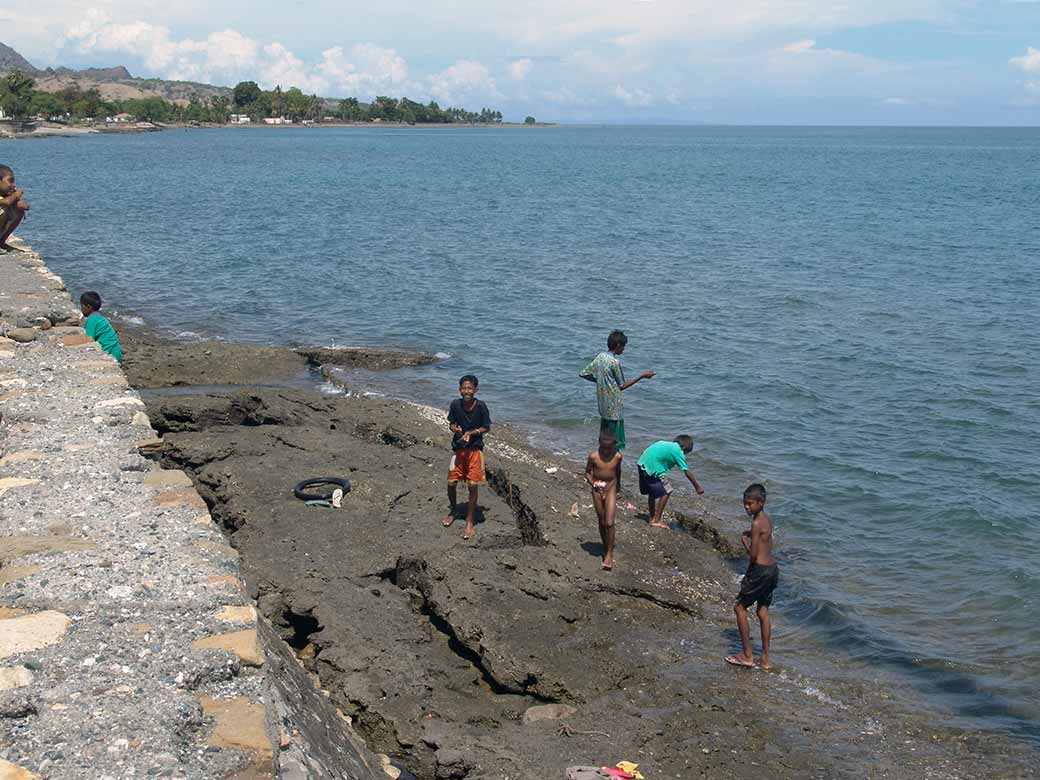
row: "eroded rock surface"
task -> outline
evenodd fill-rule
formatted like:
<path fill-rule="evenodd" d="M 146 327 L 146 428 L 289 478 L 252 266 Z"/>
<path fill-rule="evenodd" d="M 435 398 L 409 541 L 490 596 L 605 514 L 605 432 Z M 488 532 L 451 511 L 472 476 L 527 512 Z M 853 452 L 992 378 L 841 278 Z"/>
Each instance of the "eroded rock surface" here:
<path fill-rule="evenodd" d="M 616 570 L 604 573 L 591 501 L 575 465 L 538 452 L 501 426 L 488 439 L 489 485 L 482 489 L 476 540 L 461 540 L 462 520 L 444 530 L 448 435 L 439 413 L 389 399 L 327 397 L 301 390 L 256 389 L 177 396 L 147 395 L 148 410 L 164 440 L 158 455 L 165 467 L 186 469 L 242 557 L 243 571 L 263 613 L 373 749 L 394 755 L 421 779 L 561 777 L 566 766 L 631 759 L 650 777 L 760 778 L 764 760 L 778 778 L 843 777 L 963 777 L 957 764 L 972 754 L 969 744 L 900 716 L 879 730 L 864 731 L 882 700 L 869 685 L 845 688 L 831 703 L 807 697 L 798 677 L 727 669 L 720 660 L 733 646 L 731 601 L 737 578 L 725 555 L 736 545 L 717 500 L 688 501 L 681 513 L 690 533 L 654 531 L 626 504 L 637 497 L 623 494 Z M 340 510 L 304 505 L 291 494 L 294 483 L 313 476 L 348 477 L 353 485 Z M 525 712 L 564 714 L 561 719 L 525 716 Z"/>

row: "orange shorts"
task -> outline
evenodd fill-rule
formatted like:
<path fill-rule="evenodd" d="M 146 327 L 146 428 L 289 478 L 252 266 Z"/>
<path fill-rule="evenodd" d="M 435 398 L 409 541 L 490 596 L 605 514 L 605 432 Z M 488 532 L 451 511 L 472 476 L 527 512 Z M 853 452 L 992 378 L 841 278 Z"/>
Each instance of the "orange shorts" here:
<path fill-rule="evenodd" d="M 483 453 L 482 449 L 470 447 L 454 451 L 450 464 L 448 478 L 449 485 L 453 485 L 461 481 L 465 482 L 470 485 L 485 483 L 485 470 Z"/>

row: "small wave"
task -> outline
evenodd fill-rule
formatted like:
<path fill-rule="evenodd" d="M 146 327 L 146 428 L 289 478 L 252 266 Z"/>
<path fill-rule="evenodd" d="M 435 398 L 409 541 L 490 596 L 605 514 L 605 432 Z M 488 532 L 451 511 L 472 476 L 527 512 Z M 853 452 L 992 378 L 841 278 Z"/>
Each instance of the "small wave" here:
<path fill-rule="evenodd" d="M 364 391 L 361 395 L 364 397 L 374 397 L 383 398 L 388 397 L 386 393 L 375 391 Z"/>
<path fill-rule="evenodd" d="M 442 352 L 436 352 L 433 356 L 439 360 L 446 360 L 454 356 L 450 353 Z"/>
<path fill-rule="evenodd" d="M 142 326 L 146 324 L 145 318 L 138 316 L 125 314 L 113 309 L 112 314 L 125 323 L 133 325 Z"/>
<path fill-rule="evenodd" d="M 831 696 L 817 687 L 811 682 L 797 675 L 790 675 L 786 670 L 780 672 L 779 677 L 783 680 L 791 683 L 806 696 L 814 699 L 822 703 L 840 710 L 847 710 L 848 706 L 839 700 Z"/>
<path fill-rule="evenodd" d="M 200 334 L 196 332 L 188 330 L 182 331 L 175 334 L 175 338 L 190 341 L 201 341 L 205 338 Z"/>
<path fill-rule="evenodd" d="M 331 396 L 333 395 L 348 396 L 349 392 L 344 386 L 331 382 L 325 382 L 318 386 L 319 393 Z"/>

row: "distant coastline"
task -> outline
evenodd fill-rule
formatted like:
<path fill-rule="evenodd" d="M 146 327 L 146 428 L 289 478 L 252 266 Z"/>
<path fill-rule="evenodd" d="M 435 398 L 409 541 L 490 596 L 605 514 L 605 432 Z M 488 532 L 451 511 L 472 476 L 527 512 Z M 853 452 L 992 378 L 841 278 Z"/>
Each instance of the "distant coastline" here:
<path fill-rule="evenodd" d="M 503 122 L 491 124 L 476 124 L 465 122 L 447 123 L 352 122 L 346 121 L 328 121 L 308 123 L 292 123 L 272 124 L 258 123 L 236 124 L 202 123 L 174 123 L 96 124 L 92 125 L 74 124 L 69 125 L 47 122 L 36 123 L 34 129 L 28 131 L 17 129 L 15 123 L 0 121 L 0 140 L 20 140 L 106 134 L 136 134 L 152 132 L 183 130 L 267 130 L 353 128 L 360 129 L 449 129 L 539 128 L 558 127 L 559 123 L 547 122 L 526 123 L 520 122 Z"/>

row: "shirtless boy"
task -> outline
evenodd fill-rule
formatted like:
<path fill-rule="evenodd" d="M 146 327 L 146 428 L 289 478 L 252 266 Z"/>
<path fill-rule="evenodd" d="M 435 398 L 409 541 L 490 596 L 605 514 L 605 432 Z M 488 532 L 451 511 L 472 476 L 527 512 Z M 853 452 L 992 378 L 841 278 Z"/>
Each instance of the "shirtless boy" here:
<path fill-rule="evenodd" d="M 13 169 L 5 165 L 0 165 L 0 251 L 15 251 L 16 247 L 10 245 L 6 242 L 29 209 L 29 205 L 23 198 L 23 190 L 16 189 Z"/>
<path fill-rule="evenodd" d="M 597 516 L 600 535 L 604 550 L 602 568 L 607 571 L 613 570 L 614 562 L 615 521 L 617 493 L 623 456 L 616 448 L 617 443 L 614 434 L 608 430 L 601 432 L 598 450 L 589 454 L 585 472 L 585 478 L 592 488 L 593 500 Z"/>
<path fill-rule="evenodd" d="M 772 522 L 763 509 L 766 502 L 766 490 L 763 485 L 756 483 L 751 485 L 743 492 L 743 508 L 751 520 L 751 529 L 742 533 L 741 540 L 749 556 L 749 567 L 743 579 L 734 607 L 742 643 L 742 654 L 725 657 L 726 662 L 735 666 L 751 668 L 755 665 L 750 641 L 747 608 L 756 602 L 762 637 L 761 669 L 770 670 L 769 647 L 771 631 L 769 608 L 778 580 L 778 568 L 772 552 Z"/>

